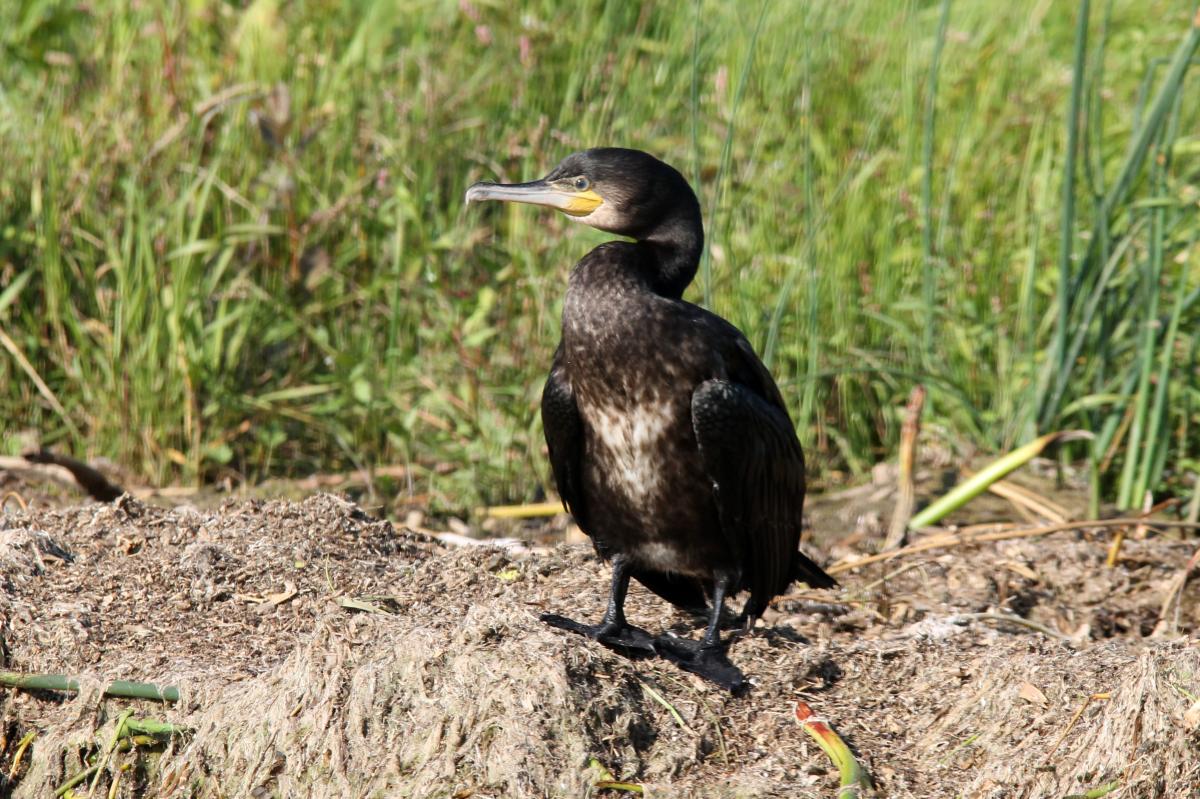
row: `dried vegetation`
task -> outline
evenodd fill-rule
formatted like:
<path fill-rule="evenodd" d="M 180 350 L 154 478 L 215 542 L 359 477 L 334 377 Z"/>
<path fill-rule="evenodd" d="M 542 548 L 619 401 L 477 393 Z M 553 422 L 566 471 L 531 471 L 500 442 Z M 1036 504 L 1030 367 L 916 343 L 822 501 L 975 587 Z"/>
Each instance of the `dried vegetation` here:
<path fill-rule="evenodd" d="M 606 572 L 581 546 L 521 557 L 484 547 L 446 548 L 429 537 L 373 519 L 345 500 L 324 494 L 301 502 L 248 502 L 206 511 L 158 508 L 126 498 L 113 505 L 11 512 L 0 517 L 0 610 L 6 669 L 77 675 L 79 695 L 7 691 L 0 699 L 0 769 L 17 797 L 44 797 L 95 765 L 75 795 L 142 797 L 539 797 L 620 796 L 621 789 L 596 787 L 604 778 L 638 786 L 648 796 L 832 797 L 838 780 L 826 758 L 792 719 L 794 701 L 802 698 L 846 739 L 887 797 L 1061 797 L 1105 790 L 1118 797 L 1188 797 L 1200 790 L 1200 645 L 1200 589 L 1186 583 L 1160 625 L 1161 606 L 1196 545 L 1164 537 L 1127 541 L 1119 567 L 1105 569 L 1106 539 L 1083 532 L 934 551 L 845 573 L 841 592 L 800 592 L 773 607 L 756 632 L 736 642 L 731 655 L 757 683 L 749 698 L 736 699 L 658 661 L 631 661 L 536 621 L 543 609 L 590 617 L 601 612 Z M 179 685 L 182 699 L 175 706 L 102 697 L 100 689 L 115 678 Z M 695 635 L 695 624 L 639 590 L 630 597 L 631 616 L 645 627 Z M 115 736 L 118 721 L 127 713 L 188 729 L 183 736 Z M 30 731 L 37 735 L 14 765 L 19 745 Z"/>

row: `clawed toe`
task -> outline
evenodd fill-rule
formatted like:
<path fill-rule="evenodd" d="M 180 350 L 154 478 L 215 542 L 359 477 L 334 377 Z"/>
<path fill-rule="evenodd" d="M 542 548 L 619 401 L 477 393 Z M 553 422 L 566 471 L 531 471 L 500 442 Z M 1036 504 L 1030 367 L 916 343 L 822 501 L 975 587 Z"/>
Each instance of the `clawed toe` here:
<path fill-rule="evenodd" d="M 725 646 L 720 644 L 705 644 L 701 642 L 664 635 L 655 639 L 655 649 L 659 655 L 684 670 L 697 675 L 737 695 L 744 693 L 749 688 L 749 684 L 741 670 L 728 659 Z"/>
<path fill-rule="evenodd" d="M 668 635 L 654 637 L 644 630 L 626 623 L 604 623 L 588 625 L 554 614 L 542 614 L 539 620 L 553 627 L 585 636 L 630 657 L 657 655 L 681 668 L 740 696 L 750 687 L 740 669 L 730 662 L 726 654 L 726 645 L 710 644 Z"/>
<path fill-rule="evenodd" d="M 544 614 L 539 617 L 541 621 L 554 627 L 586 636 L 614 649 L 630 654 L 655 654 L 655 639 L 646 630 L 627 624 L 608 624 L 586 625 L 556 614 Z"/>

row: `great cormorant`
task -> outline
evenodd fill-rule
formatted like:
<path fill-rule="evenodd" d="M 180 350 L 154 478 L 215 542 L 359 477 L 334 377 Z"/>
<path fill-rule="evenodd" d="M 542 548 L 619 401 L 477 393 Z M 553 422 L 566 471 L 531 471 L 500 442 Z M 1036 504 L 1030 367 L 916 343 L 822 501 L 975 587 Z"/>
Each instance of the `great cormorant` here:
<path fill-rule="evenodd" d="M 542 620 L 626 651 L 654 652 L 701 676 L 736 691 L 744 687 L 743 676 L 727 659 L 719 635 L 724 597 L 741 590 L 750 592 L 742 616 L 748 627 L 795 578 L 819 588 L 836 582 L 798 549 L 805 478 L 802 449 L 777 386 L 743 334 L 729 322 L 681 298 L 697 270 L 704 242 L 700 203 L 680 172 L 642 151 L 600 147 L 569 155 L 541 180 L 519 184 L 476 183 L 467 190 L 466 201 L 500 200 L 552 207 L 585 224 L 635 240 L 601 243 L 571 270 L 562 316 L 562 336 L 542 398 L 544 428 L 558 493 L 599 554 L 613 563 L 608 609 L 598 625 L 585 625 L 551 614 Z M 650 634 L 627 623 L 622 608 L 630 577 L 678 607 L 708 614 L 708 626 L 700 642 Z"/>

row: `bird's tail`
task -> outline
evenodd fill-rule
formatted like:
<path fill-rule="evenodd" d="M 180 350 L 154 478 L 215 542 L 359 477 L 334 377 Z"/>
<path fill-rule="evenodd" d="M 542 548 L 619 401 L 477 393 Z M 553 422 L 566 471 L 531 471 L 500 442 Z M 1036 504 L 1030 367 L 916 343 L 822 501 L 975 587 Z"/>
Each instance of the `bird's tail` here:
<path fill-rule="evenodd" d="M 814 588 L 830 588 L 838 585 L 836 580 L 817 564 L 802 553 L 797 551 L 795 556 L 793 570 L 793 579 L 802 581 Z"/>

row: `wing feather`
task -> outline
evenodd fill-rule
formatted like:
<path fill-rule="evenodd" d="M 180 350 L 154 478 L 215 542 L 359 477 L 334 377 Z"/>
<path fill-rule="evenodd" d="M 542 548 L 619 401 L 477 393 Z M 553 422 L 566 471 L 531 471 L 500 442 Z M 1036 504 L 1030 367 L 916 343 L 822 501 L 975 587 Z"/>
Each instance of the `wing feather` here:
<path fill-rule="evenodd" d="M 796 577 L 816 587 L 831 587 L 836 581 L 799 551 L 805 478 L 803 454 L 786 411 L 747 386 L 726 379 L 712 379 L 701 384 L 692 395 L 692 423 L 706 471 L 712 481 L 723 531 L 740 560 L 743 587 L 752 594 L 746 610 L 753 616 L 761 615 L 770 599 L 786 590 Z"/>
<path fill-rule="evenodd" d="M 562 348 L 561 343 L 555 354 L 550 374 L 544 388 L 541 405 L 544 431 L 557 490 L 565 508 L 574 516 L 581 529 L 587 530 L 586 513 L 582 483 L 582 460 L 584 448 L 583 422 L 574 398 L 573 391 L 562 366 Z"/>

